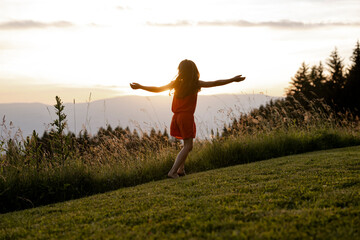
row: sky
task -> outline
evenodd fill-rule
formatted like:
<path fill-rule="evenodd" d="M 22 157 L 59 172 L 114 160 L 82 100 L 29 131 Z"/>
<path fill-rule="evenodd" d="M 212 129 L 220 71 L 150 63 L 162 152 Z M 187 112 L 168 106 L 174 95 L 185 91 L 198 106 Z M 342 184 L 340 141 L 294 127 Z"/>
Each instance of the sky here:
<path fill-rule="evenodd" d="M 285 90 L 303 61 L 311 65 L 326 61 L 336 46 L 346 66 L 356 43 L 360 38 L 360 0 L 354 0 L 201 0 L 121 0 L 117 1 L 113 0 L 0 0 L 0 103 L 21 102 L 38 102 L 51 104 L 55 102 L 55 96 L 59 95 L 64 102 L 83 102 L 93 100 L 133 94 L 140 95 L 150 95 L 142 90 L 133 91 L 129 87 L 129 82 L 138 82 L 144 85 L 165 85 L 176 77 L 178 63 L 184 59 L 191 59 L 196 63 L 200 72 L 200 80 L 207 81 L 228 78 L 241 74 L 247 78 L 244 82 L 203 90 L 200 94 L 219 94 L 262 93 L 272 96 L 284 96 Z"/>

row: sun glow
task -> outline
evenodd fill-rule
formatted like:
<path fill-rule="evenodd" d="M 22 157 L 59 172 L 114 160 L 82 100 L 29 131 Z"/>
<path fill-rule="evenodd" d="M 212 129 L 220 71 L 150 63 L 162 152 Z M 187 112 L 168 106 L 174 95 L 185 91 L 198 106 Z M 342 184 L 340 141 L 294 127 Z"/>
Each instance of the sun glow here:
<path fill-rule="evenodd" d="M 240 74 L 245 75 L 248 79 L 240 84 L 232 84 L 212 89 L 204 89 L 201 94 L 262 92 L 278 96 L 282 95 L 290 80 L 302 62 L 307 60 L 313 65 L 326 58 L 336 45 L 342 57 L 347 61 L 356 40 L 360 35 L 359 28 L 352 26 L 339 28 L 333 27 L 294 29 L 290 26 L 291 21 L 273 20 L 273 16 L 263 9 L 272 7 L 265 1 L 228 1 L 220 5 L 217 1 L 152 1 L 108 1 L 56 1 L 35 0 L 26 2 L 1 1 L 0 6 L 4 13 L 0 18 L 0 65 L 0 80 L 11 90 L 10 82 L 14 82 L 13 93 L 20 82 L 32 89 L 41 84 L 55 88 L 60 86 L 81 90 L 100 89 L 104 95 L 104 89 L 111 89 L 111 93 L 149 95 L 150 93 L 139 91 L 132 91 L 129 87 L 130 82 L 159 86 L 166 84 L 176 76 L 178 63 L 184 59 L 192 59 L 197 65 L 201 75 L 201 79 L 206 81 L 227 78 Z M 320 21 L 322 16 L 313 17 L 303 11 L 295 15 L 304 22 Z M 310 8 L 295 1 L 281 8 Z M 279 16 L 294 21 L 288 12 L 273 9 Z M 240 9 L 248 9 L 242 12 L 243 21 L 232 20 L 234 15 Z M 334 6 L 330 4 L 326 12 L 334 13 Z M 348 18 L 340 15 L 335 20 L 344 21 Z M 360 7 L 351 7 L 350 14 Z M 310 2 L 319 7 L 323 4 Z M 13 25 L 1 25 L 5 22 Z"/>

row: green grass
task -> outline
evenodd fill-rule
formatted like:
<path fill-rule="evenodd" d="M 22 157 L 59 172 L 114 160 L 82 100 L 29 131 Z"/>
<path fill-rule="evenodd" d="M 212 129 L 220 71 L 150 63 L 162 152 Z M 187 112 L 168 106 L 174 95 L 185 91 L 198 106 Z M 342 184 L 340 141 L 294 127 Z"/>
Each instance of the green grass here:
<path fill-rule="evenodd" d="M 121 238 L 140 239 L 241 239 L 251 238 L 272 239 L 360 239 L 360 146 L 348 148 L 329 150 L 290 156 L 192 174 L 177 180 L 169 179 L 157 181 L 76 200 L 0 215 L 0 239 L 15 239 L 19 238 L 38 239 L 117 239 Z"/>

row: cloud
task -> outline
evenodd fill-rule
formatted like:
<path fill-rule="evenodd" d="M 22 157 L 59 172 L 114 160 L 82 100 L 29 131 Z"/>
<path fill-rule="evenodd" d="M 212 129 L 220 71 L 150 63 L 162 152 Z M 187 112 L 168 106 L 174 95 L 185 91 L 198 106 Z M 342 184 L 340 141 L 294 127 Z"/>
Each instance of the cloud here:
<path fill-rule="evenodd" d="M 70 22 L 66 21 L 61 21 L 51 22 L 49 23 L 36 21 L 30 20 L 21 20 L 17 21 L 12 21 L 4 22 L 0 23 L 0 30 L 15 30 L 34 29 L 40 29 L 52 27 L 59 28 L 65 28 L 72 27 L 75 25 Z"/>
<path fill-rule="evenodd" d="M 173 23 L 159 23 L 147 22 L 147 25 L 152 26 L 165 27 L 188 26 L 223 26 L 246 27 L 265 27 L 285 29 L 285 28 L 298 29 L 305 29 L 327 27 L 343 27 L 341 26 L 360 27 L 360 22 L 352 22 L 348 23 L 344 22 L 328 22 L 308 23 L 297 21 L 286 20 L 276 21 L 252 22 L 244 20 L 230 21 L 202 21 L 194 23 L 184 20 Z"/>
<path fill-rule="evenodd" d="M 306 23 L 298 21 L 285 20 L 277 21 L 253 22 L 251 22 L 243 20 L 238 20 L 240 21 L 228 21 L 224 22 L 220 21 L 210 22 L 200 22 L 197 24 L 201 25 L 224 26 L 228 26 L 249 27 L 261 27 L 282 28 L 302 28 L 300 29 L 309 28 L 329 27 L 348 26 L 360 26 L 360 23 L 349 23 L 337 22 L 333 22 L 325 23 L 327 22 L 310 23 Z"/>

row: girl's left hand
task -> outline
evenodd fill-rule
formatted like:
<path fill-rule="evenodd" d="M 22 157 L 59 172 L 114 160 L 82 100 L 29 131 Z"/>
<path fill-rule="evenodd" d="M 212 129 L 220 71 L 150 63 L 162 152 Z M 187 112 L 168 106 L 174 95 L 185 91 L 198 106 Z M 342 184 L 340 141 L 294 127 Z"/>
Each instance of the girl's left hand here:
<path fill-rule="evenodd" d="M 130 83 L 130 87 L 133 89 L 140 89 L 141 87 L 141 85 L 137 83 Z"/>

